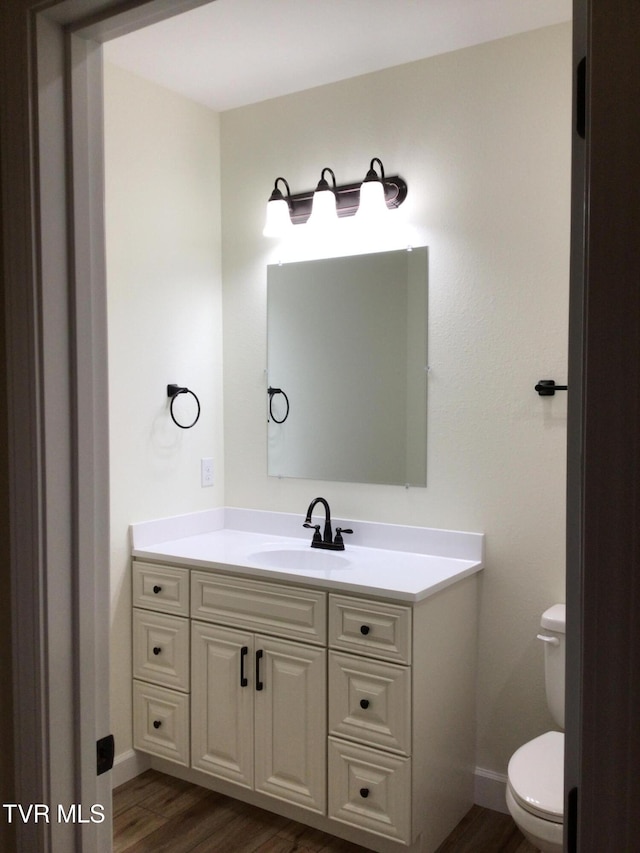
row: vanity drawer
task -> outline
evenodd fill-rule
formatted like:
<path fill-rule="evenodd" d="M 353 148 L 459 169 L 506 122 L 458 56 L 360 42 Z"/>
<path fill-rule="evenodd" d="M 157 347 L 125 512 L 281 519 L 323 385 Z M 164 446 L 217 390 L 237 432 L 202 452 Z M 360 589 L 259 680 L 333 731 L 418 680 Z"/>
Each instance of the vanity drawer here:
<path fill-rule="evenodd" d="M 379 747 L 409 755 L 411 751 L 411 668 L 331 651 L 329 655 L 329 733 L 359 741 L 374 747 Z"/>
<path fill-rule="evenodd" d="M 133 681 L 133 712 L 134 748 L 166 759 L 185 766 L 189 764 L 189 695 L 139 681 Z"/>
<path fill-rule="evenodd" d="M 411 611 L 409 607 L 374 601 L 330 594 L 329 599 L 329 645 L 333 648 L 341 649 L 355 653 L 407 664 L 411 663 Z"/>
<path fill-rule="evenodd" d="M 407 844 L 411 843 L 411 760 L 331 738 L 329 738 L 328 770 L 331 781 L 329 788 L 329 817 L 334 820 L 360 828 Z"/>
<path fill-rule="evenodd" d="M 173 567 L 133 561 L 133 606 L 184 616 L 189 616 L 189 570 Z"/>
<path fill-rule="evenodd" d="M 149 681 L 185 692 L 189 692 L 189 619 L 138 609 L 133 610 L 133 678 Z"/>
<path fill-rule="evenodd" d="M 299 640 L 322 645 L 326 645 L 326 593 L 248 579 L 200 572 L 192 572 L 191 615 L 197 619 Z"/>

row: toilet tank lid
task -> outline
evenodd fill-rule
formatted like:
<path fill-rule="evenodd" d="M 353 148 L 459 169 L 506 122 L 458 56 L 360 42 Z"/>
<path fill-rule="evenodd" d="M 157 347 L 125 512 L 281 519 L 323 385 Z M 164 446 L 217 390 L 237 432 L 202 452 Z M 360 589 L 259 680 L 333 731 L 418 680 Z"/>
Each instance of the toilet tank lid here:
<path fill-rule="evenodd" d="M 543 613 L 541 619 L 541 626 L 546 629 L 560 633 L 565 633 L 566 629 L 566 608 L 565 604 L 555 604 Z"/>

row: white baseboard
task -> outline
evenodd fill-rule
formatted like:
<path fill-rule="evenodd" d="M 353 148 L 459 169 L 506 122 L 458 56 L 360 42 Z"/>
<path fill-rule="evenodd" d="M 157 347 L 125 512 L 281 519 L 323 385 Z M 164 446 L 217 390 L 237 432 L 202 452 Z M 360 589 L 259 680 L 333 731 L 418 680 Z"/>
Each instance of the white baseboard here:
<path fill-rule="evenodd" d="M 474 793 L 474 802 L 479 806 L 503 813 L 508 813 L 505 797 L 506 793 L 507 778 L 504 774 L 500 774 L 476 766 L 475 772 Z"/>
<path fill-rule="evenodd" d="M 137 752 L 132 749 L 120 754 L 115 758 L 113 768 L 111 772 L 112 786 L 113 789 L 134 778 L 142 773 L 150 767 L 150 757 L 143 753 Z"/>

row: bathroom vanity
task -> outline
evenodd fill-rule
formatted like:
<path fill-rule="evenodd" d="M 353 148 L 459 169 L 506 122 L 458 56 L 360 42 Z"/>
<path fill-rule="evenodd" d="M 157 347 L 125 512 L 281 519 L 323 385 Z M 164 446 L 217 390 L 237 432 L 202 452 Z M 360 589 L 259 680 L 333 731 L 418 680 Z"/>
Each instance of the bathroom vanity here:
<path fill-rule="evenodd" d="M 477 573 L 482 568 L 483 535 L 344 520 L 334 522 L 354 529 L 343 552 L 312 550 L 299 515 L 226 509 L 132 526 L 134 748 L 151 754 L 153 767 L 238 798 L 383 853 L 394 850 L 433 851 L 471 807 L 474 761 Z"/>

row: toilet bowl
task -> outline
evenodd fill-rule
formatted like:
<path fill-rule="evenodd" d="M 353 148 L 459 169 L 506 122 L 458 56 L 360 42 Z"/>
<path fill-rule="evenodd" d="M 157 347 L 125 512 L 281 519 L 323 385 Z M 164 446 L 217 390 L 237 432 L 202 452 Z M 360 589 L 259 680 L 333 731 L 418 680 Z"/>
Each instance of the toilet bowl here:
<path fill-rule="evenodd" d="M 533 739 L 516 750 L 509 762 L 506 801 L 509 812 L 525 837 L 542 853 L 562 853 L 563 846 L 564 790 L 564 733 L 560 731 L 550 731 Z M 560 728 L 564 728 L 565 640 L 565 605 L 559 604 L 548 609 L 542 616 L 541 625 L 545 632 L 537 636 L 544 643 L 545 679 L 547 702 L 553 718 Z"/>
<path fill-rule="evenodd" d="M 563 848 L 564 744 L 564 733 L 550 731 L 525 744 L 516 751 L 509 762 L 506 798 L 509 811 L 523 834 L 536 848 L 544 853 L 561 853 Z"/>

